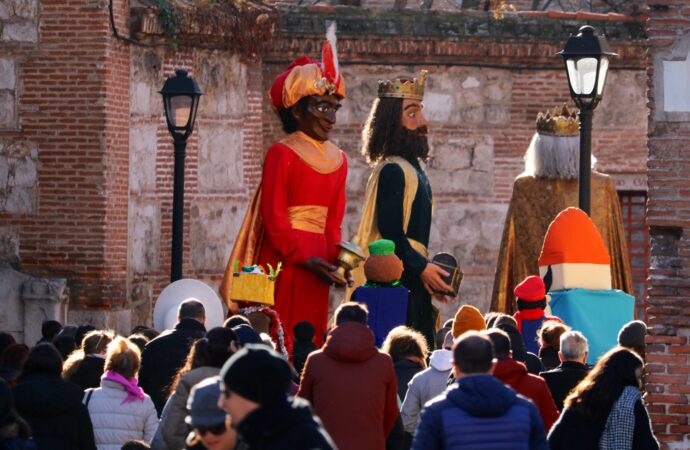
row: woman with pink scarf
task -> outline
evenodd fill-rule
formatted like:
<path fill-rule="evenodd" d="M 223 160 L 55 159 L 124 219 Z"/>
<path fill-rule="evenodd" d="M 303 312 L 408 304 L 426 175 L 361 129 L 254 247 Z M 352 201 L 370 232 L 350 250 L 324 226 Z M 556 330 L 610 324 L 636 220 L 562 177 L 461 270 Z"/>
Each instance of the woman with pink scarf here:
<path fill-rule="evenodd" d="M 104 372 L 99 388 L 85 391 L 83 402 L 87 406 L 93 426 L 95 440 L 98 450 L 119 450 L 127 440 L 142 440 L 150 442 L 155 433 L 158 423 L 157 413 L 151 398 L 137 385 L 137 376 L 140 365 L 140 352 L 138 347 L 125 338 L 117 337 L 108 346 Z"/>

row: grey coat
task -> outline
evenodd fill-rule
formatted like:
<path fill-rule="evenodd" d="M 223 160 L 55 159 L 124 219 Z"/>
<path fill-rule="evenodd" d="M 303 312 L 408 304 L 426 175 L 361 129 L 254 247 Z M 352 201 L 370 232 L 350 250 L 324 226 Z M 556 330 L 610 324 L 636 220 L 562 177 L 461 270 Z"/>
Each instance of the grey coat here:
<path fill-rule="evenodd" d="M 216 376 L 221 372 L 219 368 L 204 366 L 192 370 L 188 372 L 181 377 L 175 390 L 171 395 L 166 403 L 162 412 L 158 429 L 151 444 L 152 450 L 182 449 L 185 444 L 185 439 L 189 432 L 188 427 L 184 420 L 187 414 L 187 401 L 192 387 L 207 378 Z"/>
<path fill-rule="evenodd" d="M 401 408 L 401 417 L 405 431 L 413 434 L 417 426 L 421 411 L 425 403 L 445 391 L 447 382 L 452 366 L 452 352 L 448 350 L 437 350 L 431 353 L 430 362 L 430 367 L 419 373 L 414 376 L 409 383 L 407 392 Z"/>

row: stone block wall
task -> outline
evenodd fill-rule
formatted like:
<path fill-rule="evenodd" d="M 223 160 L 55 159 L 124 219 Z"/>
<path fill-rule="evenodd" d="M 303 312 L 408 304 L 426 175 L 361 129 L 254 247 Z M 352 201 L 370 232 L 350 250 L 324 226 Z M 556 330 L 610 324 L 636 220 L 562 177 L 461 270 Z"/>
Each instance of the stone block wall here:
<path fill-rule="evenodd" d="M 649 159 L 648 163 L 649 183 L 648 218 L 650 227 L 651 255 L 649 271 L 648 310 L 650 334 L 647 338 L 647 385 L 649 408 L 656 433 L 666 449 L 684 449 L 690 447 L 690 359 L 690 309 L 687 304 L 690 293 L 690 247 L 687 242 L 690 231 L 690 191 L 687 180 L 690 173 L 690 158 L 686 152 L 690 141 L 690 92 L 687 88 L 688 72 L 690 57 L 690 9 L 684 1 L 648 1 L 651 15 L 647 24 L 649 36 L 649 55 L 647 60 L 649 121 Z"/>
<path fill-rule="evenodd" d="M 187 68 L 203 89 L 195 129 L 187 147 L 185 186 L 184 277 L 201 279 L 215 286 L 219 285 L 234 238 L 239 229 L 251 190 L 258 182 L 261 163 L 261 101 L 264 94 L 259 92 L 261 64 L 247 65 L 237 58 L 217 51 L 194 50 L 175 52 L 165 49 L 131 48 L 130 115 L 129 230 L 128 273 L 134 323 L 150 323 L 152 305 L 159 293 L 169 282 L 171 249 L 172 183 L 173 155 L 172 140 L 166 128 L 159 91 L 166 77 L 172 75 L 176 67 Z"/>

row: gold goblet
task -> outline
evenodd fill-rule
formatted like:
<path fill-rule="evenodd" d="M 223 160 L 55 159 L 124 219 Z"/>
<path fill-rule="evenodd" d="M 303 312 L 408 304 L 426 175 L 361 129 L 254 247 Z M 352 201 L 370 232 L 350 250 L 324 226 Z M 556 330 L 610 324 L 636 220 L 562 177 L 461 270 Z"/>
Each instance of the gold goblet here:
<path fill-rule="evenodd" d="M 355 269 L 359 264 L 365 260 L 365 256 L 359 246 L 352 242 L 342 242 L 337 245 L 341 249 L 337 259 L 339 268 L 335 272 L 336 277 L 345 284 L 348 282 L 345 276 L 346 271 Z"/>

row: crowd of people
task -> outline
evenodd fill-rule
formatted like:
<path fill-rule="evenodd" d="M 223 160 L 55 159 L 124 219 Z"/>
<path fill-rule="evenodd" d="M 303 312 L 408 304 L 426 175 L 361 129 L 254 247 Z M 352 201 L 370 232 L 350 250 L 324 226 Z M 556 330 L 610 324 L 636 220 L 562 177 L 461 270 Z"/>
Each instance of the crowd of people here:
<path fill-rule="evenodd" d="M 136 327 L 128 338 L 88 326 L 64 326 L 54 321 L 43 322 L 42 339 L 31 348 L 15 341 L 9 333 L 0 334 L 0 449 L 53 450 L 122 450 L 342 449 L 400 450 L 467 449 L 658 449 L 644 402 L 643 372 L 645 324 L 635 320 L 620 330 L 619 345 L 603 355 L 593 367 L 587 366 L 588 341 L 581 333 L 555 321 L 545 321 L 537 332 L 538 355 L 525 351 L 523 339 L 512 316 L 492 312 L 484 316 L 475 308 L 466 304 L 440 329 L 430 346 L 421 333 L 403 325 L 392 329 L 379 350 L 367 324 L 368 310 L 360 303 L 346 302 L 337 309 L 324 346 L 316 348 L 312 326 L 303 322 L 294 328 L 295 342 L 290 359 L 275 351 L 275 344 L 252 328 L 250 320 L 236 314 L 222 326 L 206 330 L 204 305 L 194 299 L 181 303 L 175 328 L 161 333 L 146 327 Z"/>

